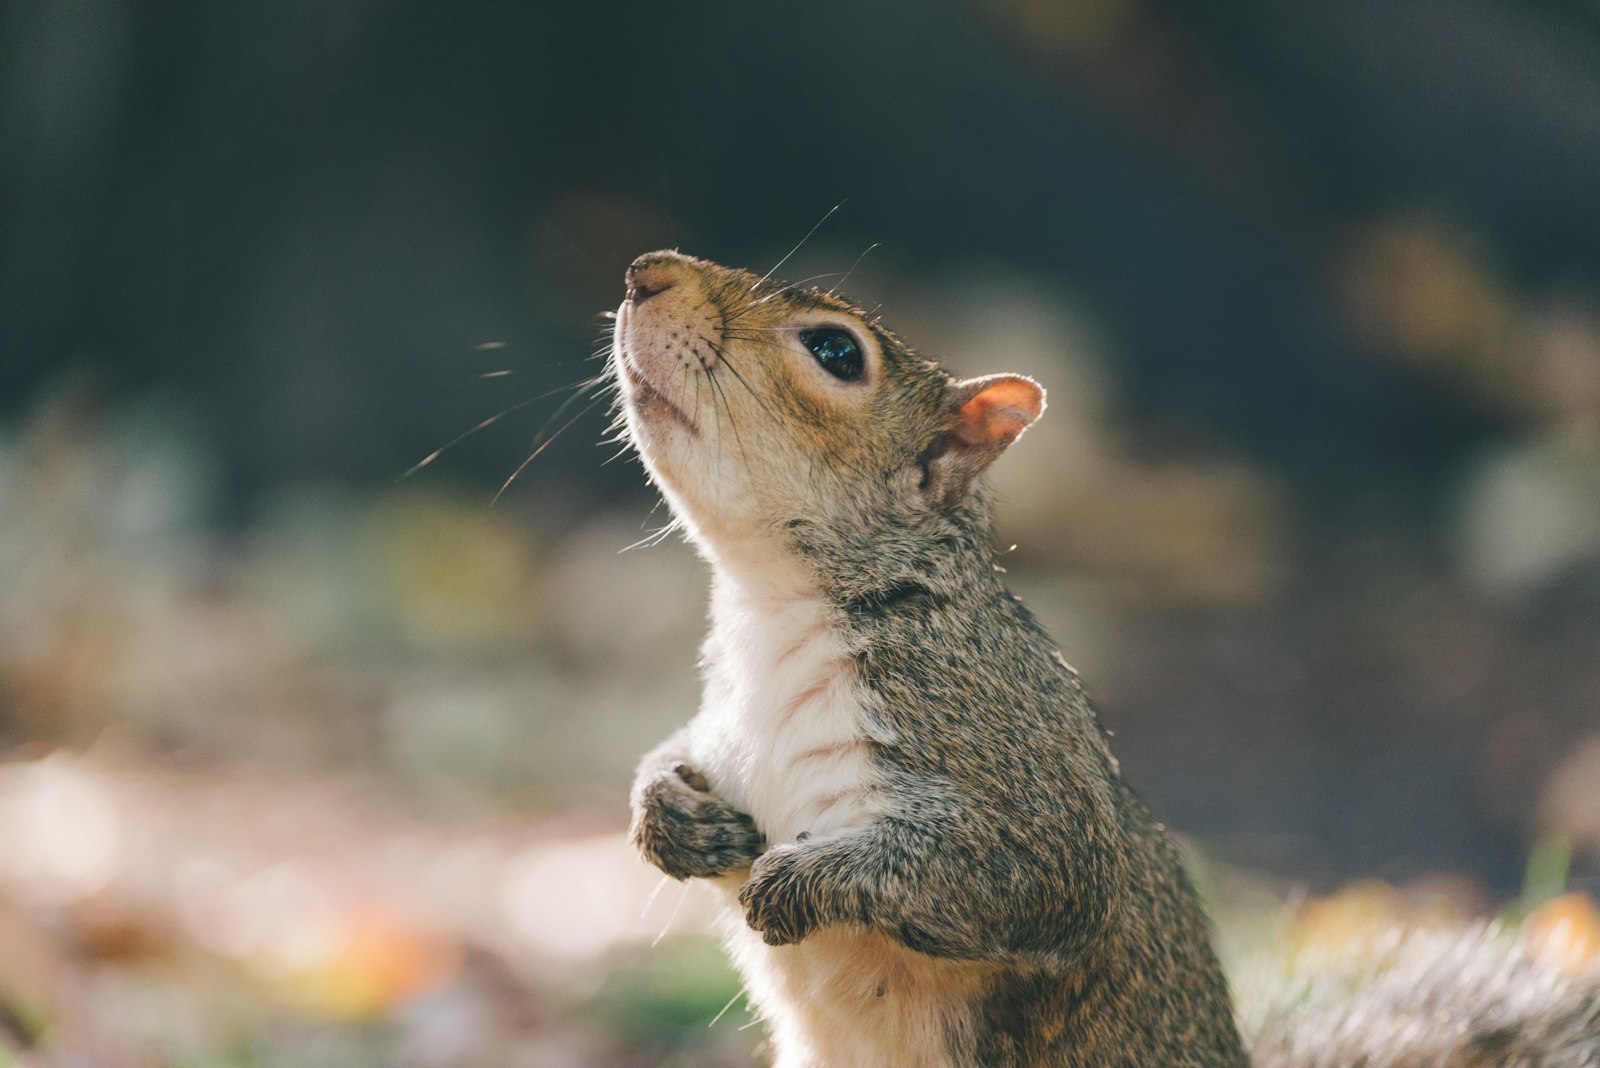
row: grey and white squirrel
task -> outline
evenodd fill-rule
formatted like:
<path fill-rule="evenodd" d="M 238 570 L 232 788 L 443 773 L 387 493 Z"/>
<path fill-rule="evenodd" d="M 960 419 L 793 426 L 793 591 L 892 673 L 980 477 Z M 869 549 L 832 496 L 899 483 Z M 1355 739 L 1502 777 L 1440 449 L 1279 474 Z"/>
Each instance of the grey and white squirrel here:
<path fill-rule="evenodd" d="M 666 251 L 640 256 L 629 269 L 610 360 L 627 437 L 712 573 L 711 628 L 703 648 L 704 702 L 693 720 L 643 759 L 632 793 L 632 842 L 668 876 L 709 881 L 725 901 L 724 940 L 769 1031 L 777 1068 L 1052 1066 L 1362 1068 L 1600 1066 L 1600 990 L 1478 934 L 1435 944 L 1402 942 L 1396 963 L 1333 1002 L 1302 991 L 1251 1037 L 1249 1055 L 1202 909 L 1175 844 L 1125 783 L 1078 677 L 995 568 L 983 471 L 1045 411 L 1044 389 L 1017 374 L 956 380 L 845 299 Z"/>

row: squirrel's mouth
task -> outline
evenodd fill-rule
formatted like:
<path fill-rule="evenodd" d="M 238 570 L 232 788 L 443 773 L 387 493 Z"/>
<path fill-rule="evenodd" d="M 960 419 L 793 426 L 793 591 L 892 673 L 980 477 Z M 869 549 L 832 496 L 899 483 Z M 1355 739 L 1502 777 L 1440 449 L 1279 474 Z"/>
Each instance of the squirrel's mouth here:
<path fill-rule="evenodd" d="M 699 428 L 688 416 L 645 377 L 624 348 L 619 353 L 618 361 L 621 373 L 626 383 L 625 395 L 629 404 L 643 417 L 653 416 L 664 417 L 680 425 L 693 436 L 699 436 Z"/>

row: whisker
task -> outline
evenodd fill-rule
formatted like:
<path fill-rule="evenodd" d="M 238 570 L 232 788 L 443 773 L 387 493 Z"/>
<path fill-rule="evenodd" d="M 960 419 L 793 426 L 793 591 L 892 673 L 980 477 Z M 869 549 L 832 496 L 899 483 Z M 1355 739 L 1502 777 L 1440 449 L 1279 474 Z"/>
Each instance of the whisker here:
<path fill-rule="evenodd" d="M 692 351 L 702 367 L 711 390 L 714 408 L 719 397 L 722 409 L 727 413 L 728 421 L 747 469 L 749 465 L 748 454 L 743 445 L 732 406 L 728 403 L 725 391 L 715 375 L 713 367 L 708 363 L 696 347 Z M 718 434 L 718 465 L 720 469 L 722 442 L 722 436 Z M 712 344 L 707 337 L 707 343 Z"/>
<path fill-rule="evenodd" d="M 683 891 L 668 918 L 661 931 L 651 943 L 651 948 L 657 946 L 665 937 L 673 925 L 692 884 L 685 881 Z"/>
<path fill-rule="evenodd" d="M 707 342 L 718 355 L 726 367 L 746 391 L 769 416 L 776 417 L 765 401 L 750 385 L 731 360 L 727 352 L 724 348 L 708 338 Z"/>
<path fill-rule="evenodd" d="M 780 288 L 753 301 L 740 310 L 739 315 L 746 314 L 751 310 L 787 293 L 801 288 L 814 281 L 825 278 L 838 276 L 841 272 L 824 272 L 793 283 L 789 283 Z"/>
<path fill-rule="evenodd" d="M 653 547 L 660 544 L 663 541 L 671 534 L 683 529 L 683 525 L 681 521 L 675 519 L 673 523 L 661 530 L 654 541 L 648 547 Z"/>
<path fill-rule="evenodd" d="M 445 452 L 468 437 L 496 423 L 507 416 L 528 406 L 563 391 L 576 388 L 578 392 L 567 403 L 582 396 L 595 386 L 601 384 L 603 379 L 589 378 L 569 385 L 558 387 L 517 403 L 482 421 L 438 448 L 399 476 L 395 481 L 401 481 L 411 476 L 436 460 Z"/>
<path fill-rule="evenodd" d="M 846 201 L 841 201 L 827 211 L 797 244 L 787 253 L 763 276 L 750 288 L 750 292 L 754 292 L 772 276 L 789 258 L 793 256 L 828 219 L 843 206 Z"/>
<path fill-rule="evenodd" d="M 690 351 L 699 365 L 708 384 L 708 394 L 710 398 L 713 414 L 717 414 L 718 408 L 719 392 L 711 375 L 710 369 L 697 344 L 691 344 Z M 716 469 L 721 470 L 723 437 L 719 432 L 716 436 Z M 695 376 L 696 402 L 698 407 L 701 376 Z"/>
<path fill-rule="evenodd" d="M 643 919 L 661 891 L 670 880 L 669 876 L 663 875 L 662 879 L 657 883 L 647 897 L 641 909 L 640 918 Z"/>
<path fill-rule="evenodd" d="M 745 995 L 746 991 L 741 987 L 728 1002 L 712 1019 L 707 1026 L 708 1029 L 714 1028 L 716 1024 L 733 1006 L 739 999 Z"/>
<path fill-rule="evenodd" d="M 881 243 L 875 242 L 866 248 L 857 258 L 841 279 L 827 291 L 830 296 L 835 295 L 837 290 L 845 284 L 850 276 L 869 253 L 879 247 Z"/>
<path fill-rule="evenodd" d="M 599 402 L 599 398 L 595 398 L 559 429 L 540 444 L 530 454 L 504 482 L 491 500 L 490 505 L 495 505 L 512 483 L 527 467 L 538 456 L 563 433 L 591 410 Z"/>
<path fill-rule="evenodd" d="M 660 528 L 651 532 L 636 542 L 620 550 L 618 554 L 644 548 L 652 548 L 658 545 L 674 532 L 681 528 L 681 522 L 675 516 L 671 522 Z"/>

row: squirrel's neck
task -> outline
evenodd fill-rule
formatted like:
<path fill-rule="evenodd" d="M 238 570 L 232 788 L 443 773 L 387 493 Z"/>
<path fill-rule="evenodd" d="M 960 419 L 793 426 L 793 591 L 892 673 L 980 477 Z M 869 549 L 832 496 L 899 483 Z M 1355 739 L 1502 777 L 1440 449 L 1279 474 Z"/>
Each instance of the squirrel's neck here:
<path fill-rule="evenodd" d="M 799 518 L 786 524 L 781 535 L 786 563 L 829 602 L 847 609 L 894 597 L 911 588 L 921 588 L 952 599 L 997 585 L 993 561 L 993 536 L 986 509 L 976 506 L 950 514 L 913 510 L 892 517 L 876 512 L 859 517 L 833 516 L 823 523 Z"/>
<path fill-rule="evenodd" d="M 765 604 L 779 605 L 801 599 L 811 599 L 821 595 L 821 585 L 812 569 L 776 539 L 763 537 L 752 537 L 735 541 L 723 541 L 711 546 L 701 541 L 699 546 L 712 571 L 713 602 L 757 606 Z"/>
<path fill-rule="evenodd" d="M 714 588 L 722 599 L 733 597 L 752 604 L 780 604 L 819 597 L 840 607 L 848 607 L 917 585 L 947 596 L 994 586 L 993 536 L 986 509 L 975 504 L 952 515 L 919 510 L 886 517 L 880 510 L 859 516 L 830 516 L 826 521 L 798 517 L 762 532 L 710 538 L 698 531 L 691 538 L 712 569 Z"/>

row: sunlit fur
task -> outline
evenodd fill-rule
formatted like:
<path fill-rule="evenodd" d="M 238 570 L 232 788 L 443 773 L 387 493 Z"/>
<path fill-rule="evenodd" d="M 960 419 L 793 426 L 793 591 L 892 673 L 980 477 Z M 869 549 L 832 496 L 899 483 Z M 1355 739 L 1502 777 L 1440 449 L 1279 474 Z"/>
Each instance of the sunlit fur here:
<path fill-rule="evenodd" d="M 908 495 L 921 472 L 903 461 L 942 429 L 935 418 L 913 419 L 895 396 L 909 370 L 932 415 L 949 379 L 927 363 L 897 368 L 898 346 L 885 354 L 878 328 L 845 302 L 694 261 L 663 257 L 680 279 L 672 289 L 619 312 L 614 359 L 635 361 L 644 378 L 693 424 L 636 401 L 641 391 L 625 371 L 619 371 L 630 437 L 677 516 L 714 566 L 711 630 L 703 649 L 705 700 L 690 728 L 685 757 L 729 804 L 751 815 L 772 846 L 865 825 L 885 813 L 886 800 L 869 747 L 894 741 L 853 667 L 851 642 L 834 625 L 836 609 L 792 554 L 793 520 L 810 521 L 820 513 L 860 510 L 864 480 L 894 478 L 885 494 Z M 769 1021 L 780 1068 L 805 1065 L 937 1066 L 981 979 L 971 966 L 942 965 L 876 932 L 833 927 L 792 946 L 769 947 L 746 923 L 737 896 L 745 871 L 718 881 L 729 902 L 724 934 L 755 1009 Z M 861 382 L 845 384 L 828 377 L 797 339 L 800 328 L 847 320 L 867 349 L 868 369 Z"/>
<path fill-rule="evenodd" d="M 798 289 L 664 252 L 640 260 L 679 279 L 671 288 L 638 305 L 626 303 L 618 311 L 613 355 L 630 440 L 695 543 L 712 562 L 757 586 L 792 589 L 794 576 L 765 573 L 769 564 L 785 555 L 787 522 L 882 507 L 903 507 L 918 472 L 903 462 L 941 431 L 939 401 L 950 378 L 931 364 L 908 356 L 904 346 L 844 300 L 810 289 Z M 800 330 L 826 324 L 849 324 L 863 344 L 868 368 L 861 382 L 841 383 L 822 369 L 799 341 Z M 662 396 L 683 418 L 639 399 L 650 392 Z"/>
<path fill-rule="evenodd" d="M 1076 676 L 996 576 L 986 500 L 977 476 L 1043 409 L 1042 390 L 1015 375 L 958 383 L 846 301 L 667 252 L 634 263 L 654 294 L 619 309 L 613 358 L 629 438 L 694 543 L 712 564 L 711 632 L 704 649 L 705 701 L 691 725 L 646 757 L 634 792 L 634 842 L 663 870 L 715 875 L 728 903 L 727 940 L 756 1010 L 768 1022 L 780 1068 L 1009 1064 L 1181 1063 L 1236 1067 L 1243 1059 L 1221 975 L 1172 845 L 1122 784 Z M 833 380 L 798 341 L 800 329 L 845 326 L 862 341 L 867 371 L 858 383 Z M 765 839 L 760 856 L 741 854 L 746 812 Z"/>
<path fill-rule="evenodd" d="M 642 287 L 619 311 L 611 360 L 628 438 L 693 542 L 712 565 L 711 629 L 703 651 L 704 699 L 698 716 L 644 758 L 634 784 L 632 842 L 668 875 L 710 879 L 725 897 L 724 934 L 756 1011 L 767 1023 L 778 1068 L 915 1068 L 976 1065 L 1022 1068 L 1244 1068 L 1247 1059 L 1205 919 L 1174 843 L 1125 783 L 1077 675 L 998 577 L 981 473 L 1044 408 L 1041 389 L 1016 375 L 957 382 L 844 300 L 666 252 L 638 259 L 629 278 Z M 1338 1006 L 1309 994 L 1302 1027 L 1292 1007 L 1261 1030 L 1262 1068 L 1600 1068 L 1594 989 L 1549 973 L 1505 966 L 1470 941 L 1407 972 L 1341 1016 Z M 858 383 L 834 380 L 798 341 L 799 330 L 824 325 L 851 329 L 863 343 L 867 371 Z"/>

